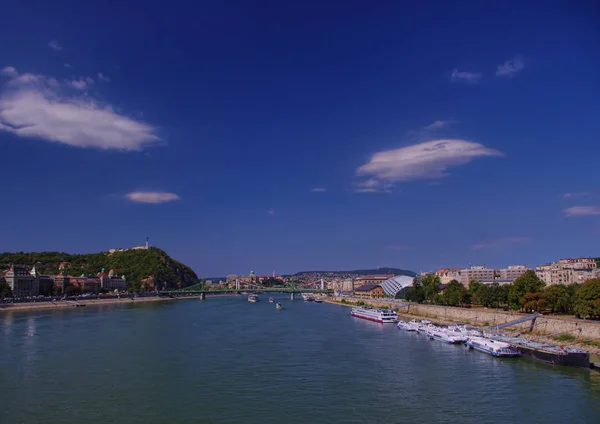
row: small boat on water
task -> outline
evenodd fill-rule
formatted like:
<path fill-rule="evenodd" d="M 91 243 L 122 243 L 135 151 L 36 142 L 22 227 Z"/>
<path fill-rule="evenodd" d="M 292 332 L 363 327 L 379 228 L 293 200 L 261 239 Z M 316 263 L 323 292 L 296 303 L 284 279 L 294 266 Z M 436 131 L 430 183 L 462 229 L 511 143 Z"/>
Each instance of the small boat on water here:
<path fill-rule="evenodd" d="M 301 295 L 304 301 L 315 301 L 315 296 L 309 293 L 304 293 Z"/>
<path fill-rule="evenodd" d="M 254 303 L 258 302 L 259 298 L 257 294 L 250 294 L 248 297 L 248 302 L 253 303 Z"/>
<path fill-rule="evenodd" d="M 418 327 L 418 324 L 414 319 L 408 322 L 407 322 L 400 320 L 397 325 L 398 328 L 401 329 L 408 331 L 417 331 Z"/>
<path fill-rule="evenodd" d="M 509 344 L 491 339 L 482 337 L 471 337 L 466 342 L 466 346 L 473 349 L 498 357 L 517 357 L 522 355 L 519 349 Z"/>
<path fill-rule="evenodd" d="M 315 301 L 315 303 L 321 303 L 324 301 L 320 298 L 316 298 Z"/>
<path fill-rule="evenodd" d="M 276 308 L 277 310 L 281 310 L 284 309 L 282 305 L 280 303 L 276 303 Z"/>
<path fill-rule="evenodd" d="M 396 323 L 398 319 L 396 312 L 392 310 L 382 309 L 376 309 L 361 307 L 356 307 L 351 309 L 351 316 L 372 321 L 382 323 Z"/>
<path fill-rule="evenodd" d="M 421 322 L 417 324 L 416 332 L 420 334 L 424 334 L 426 335 L 431 331 L 437 327 L 430 323 L 429 324 L 425 324 Z"/>
<path fill-rule="evenodd" d="M 452 344 L 456 344 L 463 343 L 467 341 L 467 337 L 464 335 L 456 333 L 457 334 L 453 334 L 453 332 L 445 328 L 437 327 L 431 327 L 427 334 L 430 339 L 440 341 L 446 343 Z"/>
<path fill-rule="evenodd" d="M 268 301 L 270 303 L 274 303 L 274 300 L 271 296 Z"/>

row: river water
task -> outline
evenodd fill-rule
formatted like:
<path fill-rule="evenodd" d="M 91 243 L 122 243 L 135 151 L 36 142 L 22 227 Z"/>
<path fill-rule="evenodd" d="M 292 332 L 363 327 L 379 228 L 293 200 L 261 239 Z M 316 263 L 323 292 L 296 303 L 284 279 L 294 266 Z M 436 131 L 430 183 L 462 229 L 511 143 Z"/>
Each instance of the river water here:
<path fill-rule="evenodd" d="M 279 311 L 263 297 L 258 304 L 249 304 L 244 296 L 215 297 L 202 301 L 194 299 L 127 305 L 110 305 L 37 312 L 15 312 L 0 314 L 0 423 L 143 423 L 434 423 L 600 423 L 600 372 L 549 366 L 526 358 L 502 359 L 429 340 L 416 334 L 400 331 L 393 325 L 383 325 L 349 317 L 349 309 L 338 305 L 308 303 L 280 298 L 286 309 Z"/>

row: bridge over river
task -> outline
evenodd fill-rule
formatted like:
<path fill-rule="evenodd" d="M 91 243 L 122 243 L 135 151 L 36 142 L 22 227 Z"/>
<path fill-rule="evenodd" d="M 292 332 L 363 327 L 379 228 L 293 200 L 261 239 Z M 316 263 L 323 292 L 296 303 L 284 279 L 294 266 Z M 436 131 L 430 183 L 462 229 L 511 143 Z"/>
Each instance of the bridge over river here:
<path fill-rule="evenodd" d="M 242 288 L 237 288 L 214 290 L 206 290 L 202 283 L 182 289 L 165 291 L 158 292 L 160 296 L 173 297 L 199 296 L 203 298 L 207 295 L 239 294 L 250 293 L 287 293 L 293 299 L 296 294 L 304 293 L 317 294 L 322 294 L 326 295 L 335 293 L 333 290 L 323 289 L 298 288 L 294 287 L 262 287 L 258 286 Z"/>

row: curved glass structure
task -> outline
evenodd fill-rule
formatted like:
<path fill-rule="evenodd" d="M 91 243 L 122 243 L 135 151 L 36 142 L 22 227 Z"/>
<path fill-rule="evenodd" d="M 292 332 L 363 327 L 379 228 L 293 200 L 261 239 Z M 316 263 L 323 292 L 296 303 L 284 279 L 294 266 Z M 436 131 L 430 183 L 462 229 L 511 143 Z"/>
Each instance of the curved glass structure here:
<path fill-rule="evenodd" d="M 384 291 L 388 295 L 395 296 L 399 291 L 406 287 L 412 286 L 413 282 L 413 277 L 403 275 L 399 275 L 386 280 L 380 284 Z"/>

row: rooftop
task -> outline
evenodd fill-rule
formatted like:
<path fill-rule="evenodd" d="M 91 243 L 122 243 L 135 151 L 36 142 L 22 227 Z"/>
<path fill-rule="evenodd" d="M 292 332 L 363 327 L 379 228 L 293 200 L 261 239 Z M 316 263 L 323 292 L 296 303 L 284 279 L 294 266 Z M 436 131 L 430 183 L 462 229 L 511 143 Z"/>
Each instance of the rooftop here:
<path fill-rule="evenodd" d="M 367 292 L 372 290 L 378 287 L 382 287 L 378 284 L 365 284 L 355 289 L 355 292 Z"/>

